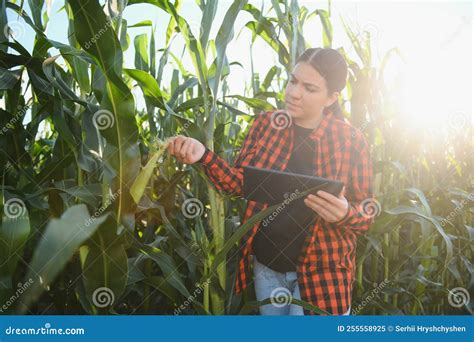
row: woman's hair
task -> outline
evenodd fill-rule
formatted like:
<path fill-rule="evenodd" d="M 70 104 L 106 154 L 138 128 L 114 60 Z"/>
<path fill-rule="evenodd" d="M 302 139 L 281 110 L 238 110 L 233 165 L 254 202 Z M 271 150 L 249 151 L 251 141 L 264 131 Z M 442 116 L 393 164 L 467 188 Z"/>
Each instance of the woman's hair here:
<path fill-rule="evenodd" d="M 300 62 L 304 62 L 308 63 L 325 79 L 329 94 L 342 91 L 346 84 L 347 73 L 348 71 L 347 64 L 343 56 L 336 50 L 329 48 L 310 48 L 306 50 L 297 58 L 296 63 Z M 344 117 L 338 99 L 333 104 L 325 108 L 323 112 L 325 115 L 329 112 L 333 112 L 334 116 L 342 120 L 344 119 Z"/>

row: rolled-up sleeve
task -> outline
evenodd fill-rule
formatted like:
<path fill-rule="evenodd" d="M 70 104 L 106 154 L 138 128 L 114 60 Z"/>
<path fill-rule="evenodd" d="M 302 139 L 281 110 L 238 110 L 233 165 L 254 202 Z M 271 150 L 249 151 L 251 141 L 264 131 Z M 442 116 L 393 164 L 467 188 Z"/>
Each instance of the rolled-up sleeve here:
<path fill-rule="evenodd" d="M 250 164 L 255 153 L 256 143 L 260 135 L 262 123 L 265 116 L 265 112 L 256 116 L 255 120 L 251 126 L 233 166 L 207 147 L 203 155 L 199 161 L 203 168 L 204 172 L 214 185 L 217 190 L 225 192 L 229 194 L 238 196 L 242 195 L 243 181 L 243 167 Z"/>

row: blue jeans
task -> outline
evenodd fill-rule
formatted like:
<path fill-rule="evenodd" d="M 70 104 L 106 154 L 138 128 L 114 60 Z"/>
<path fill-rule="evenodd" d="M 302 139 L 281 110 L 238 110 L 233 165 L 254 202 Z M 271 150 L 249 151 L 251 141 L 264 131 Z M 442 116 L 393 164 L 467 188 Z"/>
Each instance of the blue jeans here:
<path fill-rule="evenodd" d="M 300 291 L 298 283 L 297 272 L 290 272 L 282 273 L 275 271 L 263 264 L 257 261 L 255 255 L 253 255 L 254 273 L 254 278 L 256 298 L 259 301 L 272 297 L 271 304 L 267 304 L 259 307 L 260 315 L 304 315 L 303 307 L 295 304 L 290 304 L 292 298 L 301 300 Z M 351 309 L 349 306 L 349 310 L 343 315 L 349 315 Z"/>

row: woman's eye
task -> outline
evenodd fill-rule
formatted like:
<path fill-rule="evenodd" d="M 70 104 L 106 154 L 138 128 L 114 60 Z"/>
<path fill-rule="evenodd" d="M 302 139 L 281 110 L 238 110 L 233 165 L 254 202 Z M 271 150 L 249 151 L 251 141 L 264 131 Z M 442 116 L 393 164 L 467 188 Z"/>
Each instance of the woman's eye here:
<path fill-rule="evenodd" d="M 294 79 L 290 79 L 290 83 L 295 84 L 296 82 L 296 80 Z"/>
<path fill-rule="evenodd" d="M 313 88 L 306 88 L 307 91 L 311 93 L 313 93 L 317 92 L 317 90 Z"/>

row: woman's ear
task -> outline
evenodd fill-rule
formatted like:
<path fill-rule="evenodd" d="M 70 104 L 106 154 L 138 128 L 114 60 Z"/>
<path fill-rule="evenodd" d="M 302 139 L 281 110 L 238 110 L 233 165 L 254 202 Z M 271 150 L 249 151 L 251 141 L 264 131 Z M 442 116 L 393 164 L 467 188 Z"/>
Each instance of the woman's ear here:
<path fill-rule="evenodd" d="M 328 107 L 332 105 L 336 101 L 337 101 L 338 98 L 340 94 L 339 92 L 333 92 L 329 97 L 328 95 L 328 99 L 326 103 L 326 107 Z"/>

